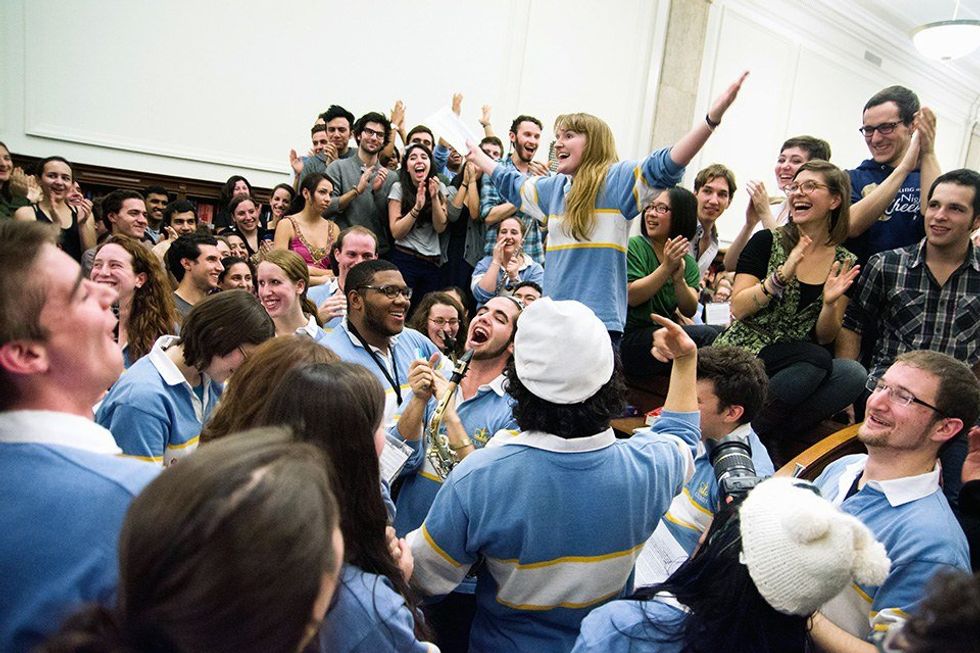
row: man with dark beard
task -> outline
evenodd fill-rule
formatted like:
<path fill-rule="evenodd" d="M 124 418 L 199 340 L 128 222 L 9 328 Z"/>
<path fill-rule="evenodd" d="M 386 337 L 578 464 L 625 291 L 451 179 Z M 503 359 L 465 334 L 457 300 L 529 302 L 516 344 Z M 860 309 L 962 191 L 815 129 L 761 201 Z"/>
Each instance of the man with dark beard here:
<path fill-rule="evenodd" d="M 480 216 L 485 222 L 486 230 L 484 255 L 491 255 L 497 238 L 497 226 L 502 220 L 515 215 L 525 224 L 526 230 L 523 246 L 525 253 L 538 263 L 544 265 L 544 235 L 537 220 L 518 212 L 513 204 L 505 202 L 492 183 L 484 183 L 481 188 L 480 207 Z M 542 129 L 542 123 L 536 118 L 526 115 L 521 115 L 514 119 L 509 133 L 511 153 L 503 165 L 515 168 L 525 174 L 548 176 L 549 171 L 546 165 L 532 160 L 539 146 Z"/>
<path fill-rule="evenodd" d="M 478 310 L 468 328 L 465 349 L 473 352 L 472 360 L 454 398 L 449 404 L 442 422 L 453 454 L 460 460 L 485 444 L 498 431 L 510 431 L 516 436 L 517 424 L 513 414 L 513 399 L 505 390 L 504 368 L 512 357 L 517 320 L 522 310 L 521 303 L 510 297 L 494 297 Z M 468 577 L 442 600 L 429 606 L 426 611 L 429 623 L 437 632 L 441 650 L 447 653 L 467 650 L 470 626 L 475 612 L 475 577 Z M 421 526 L 443 481 L 426 455 L 415 468 L 405 468 L 405 480 L 397 497 L 395 527 L 399 537 Z M 419 387 L 411 401 L 429 404 L 424 414 L 427 423 L 430 413 L 446 391 L 446 382 L 433 372 L 427 362 L 414 362 L 410 376 L 413 388 Z M 400 425 L 405 431 L 422 432 L 423 423 L 415 423 L 410 428 L 404 415 Z M 423 410 L 406 410 L 404 414 L 423 417 Z M 434 445 L 427 440 L 421 445 L 425 452 Z"/>

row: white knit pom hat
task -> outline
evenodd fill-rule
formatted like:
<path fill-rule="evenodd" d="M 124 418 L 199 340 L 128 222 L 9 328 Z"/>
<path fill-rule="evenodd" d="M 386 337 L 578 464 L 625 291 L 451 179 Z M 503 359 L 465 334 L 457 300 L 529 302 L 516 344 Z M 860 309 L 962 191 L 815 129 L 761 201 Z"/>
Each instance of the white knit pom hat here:
<path fill-rule="evenodd" d="M 785 614 L 810 615 L 854 581 L 869 585 L 880 585 L 888 574 L 890 563 L 884 547 L 860 520 L 841 511 L 814 492 L 812 484 L 798 479 L 776 477 L 767 480 L 751 490 L 739 509 L 743 557 L 751 577 L 763 598 L 775 609 Z"/>
<path fill-rule="evenodd" d="M 589 308 L 575 300 L 557 301 L 545 297 L 539 299 L 523 310 L 519 318 L 515 340 L 514 358 L 517 375 L 523 385 L 535 395 L 552 403 L 565 405 L 583 402 L 593 396 L 612 376 L 614 365 L 614 354 L 607 328 Z"/>

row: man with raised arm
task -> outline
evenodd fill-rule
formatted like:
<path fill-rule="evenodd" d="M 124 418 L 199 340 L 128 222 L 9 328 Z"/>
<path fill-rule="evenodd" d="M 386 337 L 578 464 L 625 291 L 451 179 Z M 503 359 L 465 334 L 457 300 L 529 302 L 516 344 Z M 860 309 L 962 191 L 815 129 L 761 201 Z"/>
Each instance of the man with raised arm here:
<path fill-rule="evenodd" d="M 861 264 L 876 253 L 913 244 L 923 237 L 923 216 L 926 192 L 940 173 L 940 166 L 934 152 L 936 117 L 928 107 L 920 107 L 919 100 L 914 92 L 902 86 L 889 86 L 868 99 L 863 111 L 863 123 L 860 129 L 871 157 L 849 172 L 852 188 L 848 249 L 857 255 Z"/>

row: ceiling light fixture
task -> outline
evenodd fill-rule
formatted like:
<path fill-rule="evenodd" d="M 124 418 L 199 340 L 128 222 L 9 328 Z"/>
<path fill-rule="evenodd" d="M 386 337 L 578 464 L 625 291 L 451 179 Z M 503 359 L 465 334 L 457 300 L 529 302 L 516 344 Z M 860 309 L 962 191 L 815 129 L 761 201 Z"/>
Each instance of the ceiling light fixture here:
<path fill-rule="evenodd" d="M 913 43 L 920 53 L 929 58 L 944 61 L 950 61 L 965 56 L 980 47 L 980 21 L 976 20 L 957 19 L 960 1 L 956 0 L 953 19 L 925 24 L 915 29 L 912 34 Z"/>

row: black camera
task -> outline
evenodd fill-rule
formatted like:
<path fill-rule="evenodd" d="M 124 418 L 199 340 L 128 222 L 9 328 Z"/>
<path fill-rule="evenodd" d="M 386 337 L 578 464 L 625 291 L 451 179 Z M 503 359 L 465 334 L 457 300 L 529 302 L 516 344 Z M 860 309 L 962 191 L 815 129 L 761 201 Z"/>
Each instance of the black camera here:
<path fill-rule="evenodd" d="M 751 448 L 749 444 L 736 436 L 729 435 L 718 440 L 707 439 L 709 455 L 719 489 L 719 495 L 723 503 L 727 504 L 744 499 L 748 492 L 763 480 L 756 473 L 751 456 Z"/>

